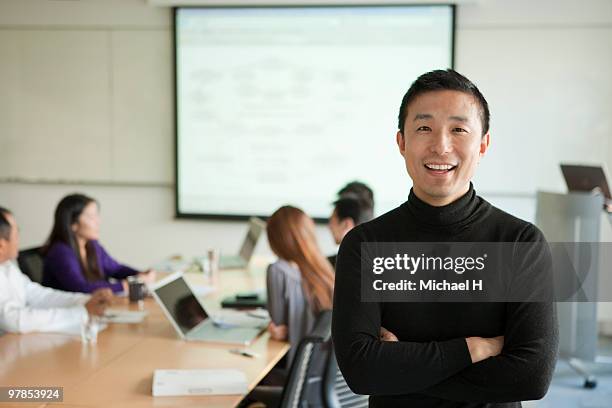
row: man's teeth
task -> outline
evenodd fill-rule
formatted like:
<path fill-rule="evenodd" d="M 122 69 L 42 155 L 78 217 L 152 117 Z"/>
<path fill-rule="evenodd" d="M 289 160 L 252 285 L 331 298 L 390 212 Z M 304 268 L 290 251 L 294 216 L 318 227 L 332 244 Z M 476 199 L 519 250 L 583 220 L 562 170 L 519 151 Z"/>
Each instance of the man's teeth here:
<path fill-rule="evenodd" d="M 425 166 L 430 169 L 435 170 L 450 170 L 455 167 L 455 166 L 448 164 L 426 164 Z"/>

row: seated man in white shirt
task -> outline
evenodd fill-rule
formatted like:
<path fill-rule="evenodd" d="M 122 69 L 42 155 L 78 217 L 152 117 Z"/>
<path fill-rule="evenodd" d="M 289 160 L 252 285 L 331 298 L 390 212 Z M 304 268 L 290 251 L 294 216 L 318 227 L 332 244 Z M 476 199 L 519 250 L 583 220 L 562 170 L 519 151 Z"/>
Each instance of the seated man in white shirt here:
<path fill-rule="evenodd" d="M 15 261 L 18 255 L 19 233 L 14 216 L 9 210 L 0 207 L 0 331 L 18 332 L 23 333 L 37 331 L 57 332 L 68 331 L 80 326 L 81 322 L 91 316 L 101 316 L 112 298 L 112 292 L 108 289 L 104 289 L 94 292 L 91 296 L 78 293 L 71 293 L 44 287 L 32 281 L 20 271 Z"/>

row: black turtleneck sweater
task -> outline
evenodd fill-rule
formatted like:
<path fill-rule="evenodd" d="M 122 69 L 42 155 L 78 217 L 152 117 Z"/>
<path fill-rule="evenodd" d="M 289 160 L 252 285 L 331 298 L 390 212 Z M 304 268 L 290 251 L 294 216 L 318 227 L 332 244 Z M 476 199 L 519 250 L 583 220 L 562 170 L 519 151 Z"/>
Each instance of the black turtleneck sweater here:
<path fill-rule="evenodd" d="M 338 364 L 350 388 L 357 393 L 370 395 L 370 407 L 521 407 L 520 401 L 542 398 L 548 389 L 557 355 L 557 325 L 553 303 L 370 303 L 361 301 L 360 243 L 365 242 L 527 242 L 545 241 L 542 233 L 534 226 L 497 209 L 477 196 L 471 184 L 468 193 L 453 203 L 442 207 L 433 207 L 420 200 L 411 192 L 407 202 L 387 213 L 350 231 L 341 244 L 337 260 L 332 333 Z M 504 335 L 504 345 L 501 355 L 472 364 L 465 337 L 490 337 Z M 381 325 L 398 336 L 399 342 L 383 342 L 378 339 Z"/>

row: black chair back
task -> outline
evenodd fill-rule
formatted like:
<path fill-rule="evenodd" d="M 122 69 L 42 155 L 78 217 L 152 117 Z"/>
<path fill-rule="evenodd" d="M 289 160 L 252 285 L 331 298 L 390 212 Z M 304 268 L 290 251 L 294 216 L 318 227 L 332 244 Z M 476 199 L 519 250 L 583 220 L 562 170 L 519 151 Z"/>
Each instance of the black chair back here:
<path fill-rule="evenodd" d="M 35 247 L 20 251 L 17 260 L 20 268 L 22 272 L 28 276 L 31 280 L 38 283 L 42 283 L 43 275 L 43 258 L 41 252 L 41 247 Z"/>
<path fill-rule="evenodd" d="M 328 359 L 328 355 L 331 350 L 331 311 L 322 311 L 318 317 L 314 327 L 310 334 L 301 341 L 296 351 L 281 398 L 280 407 L 289 408 L 322 407 L 321 396 L 321 387 L 325 363 Z"/>

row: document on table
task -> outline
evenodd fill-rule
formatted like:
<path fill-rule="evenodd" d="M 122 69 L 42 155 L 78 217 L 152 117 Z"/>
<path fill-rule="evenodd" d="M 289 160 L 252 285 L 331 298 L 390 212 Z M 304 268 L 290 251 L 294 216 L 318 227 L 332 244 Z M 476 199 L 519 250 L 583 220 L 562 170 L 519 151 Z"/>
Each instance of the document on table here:
<path fill-rule="evenodd" d="M 205 297 L 216 290 L 216 288 L 212 286 L 196 284 L 192 284 L 190 285 L 193 290 L 194 294 L 199 297 Z"/>
<path fill-rule="evenodd" d="M 221 325 L 225 325 L 229 327 L 242 327 L 265 328 L 271 320 L 267 311 L 258 309 L 250 312 L 242 311 L 238 311 L 230 309 L 224 309 L 217 312 L 213 315 L 211 317 L 216 324 Z"/>
<path fill-rule="evenodd" d="M 102 319 L 103 322 L 110 323 L 141 323 L 147 315 L 147 311 L 132 311 L 116 309 L 107 309 Z"/>
<path fill-rule="evenodd" d="M 154 371 L 152 391 L 153 396 L 208 395 L 224 395 L 247 394 L 247 382 L 245 374 L 241 371 L 233 369 L 158 369 Z"/>

